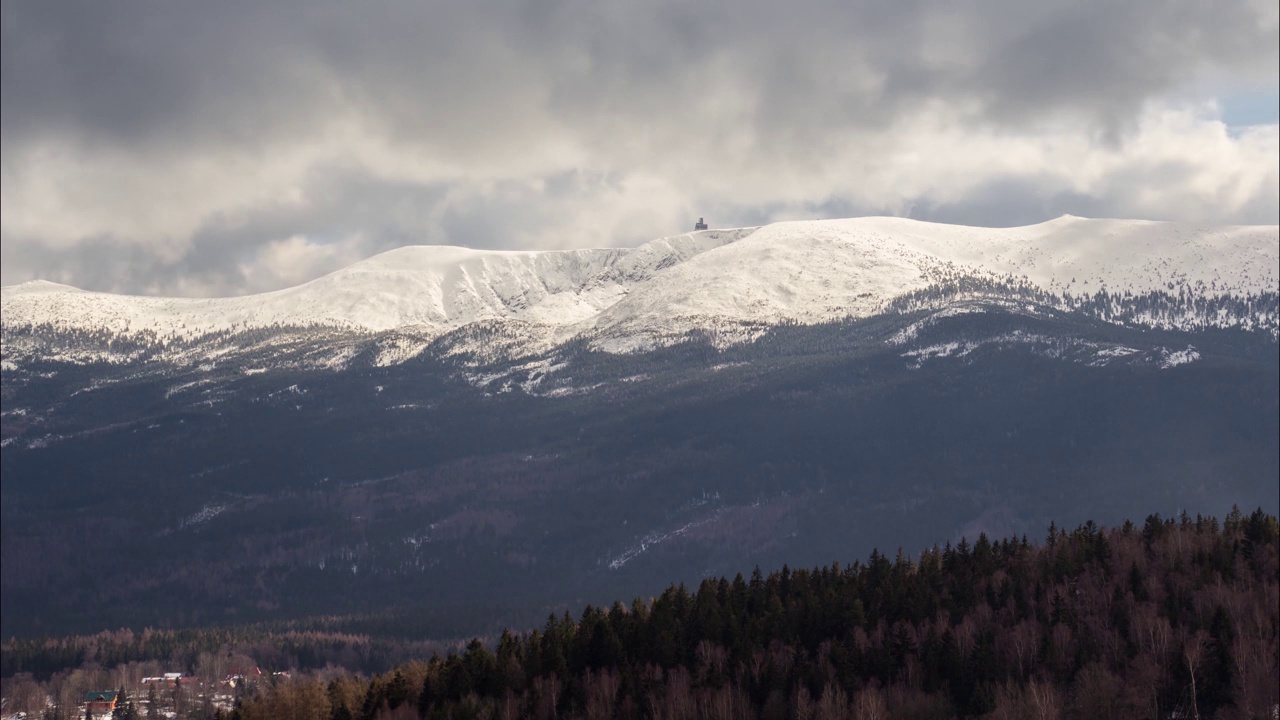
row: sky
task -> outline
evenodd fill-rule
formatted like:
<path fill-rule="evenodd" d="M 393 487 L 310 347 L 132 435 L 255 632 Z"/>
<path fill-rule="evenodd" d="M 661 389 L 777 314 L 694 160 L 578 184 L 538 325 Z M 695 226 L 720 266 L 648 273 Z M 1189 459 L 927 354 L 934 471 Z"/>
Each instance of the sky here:
<path fill-rule="evenodd" d="M 501 250 L 625 246 L 690 230 L 699 216 L 716 228 L 778 221 L 882 214 L 986 226 L 1033 224 L 1062 215 L 1179 220 L 1207 224 L 1276 224 L 1280 197 L 1280 10 L 1274 0 L 852 0 L 778 2 L 703 0 L 379 1 L 0 0 L 0 281 L 7 285 L 38 278 L 104 291 L 191 296 L 243 294 L 292 286 L 385 250 L 410 244 L 448 244 Z"/>

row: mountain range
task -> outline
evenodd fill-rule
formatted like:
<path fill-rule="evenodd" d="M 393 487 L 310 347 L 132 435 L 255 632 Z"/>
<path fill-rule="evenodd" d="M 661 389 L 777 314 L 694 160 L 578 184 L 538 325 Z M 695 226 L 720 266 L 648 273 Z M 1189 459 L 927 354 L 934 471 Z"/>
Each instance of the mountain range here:
<path fill-rule="evenodd" d="M 1048 522 L 1111 521 L 1156 509 L 1224 514 L 1233 503 L 1277 512 L 1280 468 L 1280 232 L 1276 226 L 1216 226 L 1064 217 L 1034 226 L 992 229 L 883 218 L 785 222 L 754 228 L 697 231 L 626 248 L 525 252 L 418 246 L 394 249 L 292 289 L 234 298 L 167 298 L 112 295 L 38 281 L 2 288 L 2 600 L 5 633 L 92 631 L 108 625 L 193 625 L 347 614 L 387 618 L 435 637 L 533 621 L 551 609 L 645 592 L 676 580 L 865 556 L 872 544 L 902 546 L 907 553 L 979 534 L 1040 533 Z"/>
<path fill-rule="evenodd" d="M 1200 227 L 1165 222 L 1094 220 L 1065 216 L 1039 225 L 1002 229 L 963 227 L 892 218 L 786 222 L 758 228 L 701 231 L 652 241 L 636 248 L 550 251 L 486 251 L 444 246 L 412 246 L 389 251 L 303 285 L 261 295 L 205 299 L 126 296 L 84 291 L 39 280 L 3 288 L 4 326 L 48 326 L 58 330 L 97 330 L 169 340 L 250 329 L 323 326 L 374 333 L 401 329 L 429 339 L 478 322 L 511 320 L 535 344 L 586 337 L 598 348 L 622 352 L 672 344 L 691 330 L 728 330 L 727 340 L 751 338 L 758 328 L 785 322 L 811 323 L 870 316 L 887 311 L 895 300 L 964 280 L 1012 286 L 1053 295 L 1065 309 L 1097 293 L 1251 298 L 1277 289 L 1277 234 L 1274 226 Z M 1204 314 L 1189 306 L 1166 314 L 1119 308 L 1109 318 L 1152 327 L 1240 326 L 1276 331 L 1277 316 L 1265 305 L 1242 313 Z"/>

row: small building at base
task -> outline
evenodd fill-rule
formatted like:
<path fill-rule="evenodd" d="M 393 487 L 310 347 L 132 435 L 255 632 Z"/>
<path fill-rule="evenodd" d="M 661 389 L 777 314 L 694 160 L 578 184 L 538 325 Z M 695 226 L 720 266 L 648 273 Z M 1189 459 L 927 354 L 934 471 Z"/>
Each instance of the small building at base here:
<path fill-rule="evenodd" d="M 83 699 L 83 703 L 90 714 L 95 714 L 111 713 L 115 708 L 117 703 L 118 695 L 117 691 L 96 691 L 86 693 Z"/>

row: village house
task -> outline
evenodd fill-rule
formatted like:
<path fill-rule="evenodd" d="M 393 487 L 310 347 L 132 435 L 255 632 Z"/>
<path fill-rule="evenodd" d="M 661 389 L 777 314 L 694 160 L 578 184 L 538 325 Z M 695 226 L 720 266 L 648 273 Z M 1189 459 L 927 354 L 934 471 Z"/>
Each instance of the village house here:
<path fill-rule="evenodd" d="M 98 691 L 86 693 L 82 701 L 88 714 L 95 715 L 111 713 L 116 707 L 118 693 L 115 691 Z"/>
<path fill-rule="evenodd" d="M 262 674 L 261 670 L 257 666 L 250 668 L 244 668 L 238 667 L 232 668 L 226 678 L 220 682 L 221 685 L 230 688 L 243 687 L 248 683 L 261 678 Z"/>
<path fill-rule="evenodd" d="M 185 683 L 190 682 L 185 678 L 183 678 L 182 673 L 166 673 L 161 676 L 149 677 L 142 678 L 142 684 L 147 685 L 160 685 L 168 687 L 172 687 L 181 682 Z"/>

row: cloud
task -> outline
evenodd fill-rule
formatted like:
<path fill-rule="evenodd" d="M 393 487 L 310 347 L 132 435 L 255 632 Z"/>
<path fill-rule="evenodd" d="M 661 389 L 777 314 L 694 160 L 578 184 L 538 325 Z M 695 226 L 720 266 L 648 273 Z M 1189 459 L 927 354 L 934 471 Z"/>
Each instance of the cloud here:
<path fill-rule="evenodd" d="M 1176 0 L 1164 3 L 963 1 L 747 3 L 654 2 L 650 0 L 352 4 L 326 0 L 265 3 L 31 2 L 4 2 L 0 14 L 0 142 L 0 273 L 5 284 L 39 276 L 92 288 L 151 293 L 213 294 L 261 291 L 301 281 L 366 255 L 408 243 L 447 243 L 500 248 L 619 245 L 682 231 L 700 214 L 719 225 L 754 224 L 776 218 L 885 213 L 994 225 L 1040 221 L 1061 213 L 1277 223 L 1278 126 L 1227 128 L 1210 96 L 1214 88 L 1275 88 L 1280 25 L 1274 2 Z"/>

